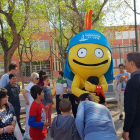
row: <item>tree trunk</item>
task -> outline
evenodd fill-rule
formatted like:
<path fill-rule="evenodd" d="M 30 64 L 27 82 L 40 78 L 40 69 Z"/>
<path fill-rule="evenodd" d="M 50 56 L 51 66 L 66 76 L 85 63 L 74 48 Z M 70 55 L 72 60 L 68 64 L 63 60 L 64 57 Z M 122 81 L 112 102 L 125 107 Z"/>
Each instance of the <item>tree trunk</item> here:
<path fill-rule="evenodd" d="M 6 74 L 9 70 L 9 66 L 11 62 L 12 58 L 13 57 L 9 55 L 9 51 L 4 51 L 4 66 L 5 72 Z"/>
<path fill-rule="evenodd" d="M 21 53 L 19 66 L 20 68 L 20 73 L 22 84 L 22 89 L 24 89 L 24 80 L 23 75 L 22 62 L 22 55 Z"/>

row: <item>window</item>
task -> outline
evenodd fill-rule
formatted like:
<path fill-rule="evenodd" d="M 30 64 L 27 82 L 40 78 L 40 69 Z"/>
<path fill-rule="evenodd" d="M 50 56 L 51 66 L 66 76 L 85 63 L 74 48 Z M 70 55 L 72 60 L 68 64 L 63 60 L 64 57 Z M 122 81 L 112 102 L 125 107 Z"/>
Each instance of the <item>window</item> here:
<path fill-rule="evenodd" d="M 46 74 L 50 76 L 50 61 L 48 60 L 46 61 L 39 62 L 41 61 L 37 62 L 33 62 L 32 65 L 33 63 L 33 72 L 35 72 L 39 73 L 41 69 L 42 71 L 43 69 L 46 73 Z M 30 62 L 24 62 L 22 66 L 23 70 L 23 76 L 26 77 L 30 77 L 31 75 L 31 69 Z"/>
<path fill-rule="evenodd" d="M 119 66 L 119 64 L 123 63 L 123 59 L 117 59 L 117 66 Z"/>
<path fill-rule="evenodd" d="M 128 39 L 128 31 L 123 31 L 123 39 Z"/>
<path fill-rule="evenodd" d="M 122 39 L 122 33 L 120 32 L 115 32 L 116 40 L 121 39 Z"/>
<path fill-rule="evenodd" d="M 115 59 L 113 59 L 113 67 L 116 67 L 115 63 Z"/>
<path fill-rule="evenodd" d="M 114 53 L 114 46 L 110 46 L 111 48 L 111 52 Z"/>
<path fill-rule="evenodd" d="M 116 45 L 117 49 L 116 47 L 116 52 L 119 53 L 123 52 L 122 51 L 122 47 L 121 49 L 122 45 Z"/>
<path fill-rule="evenodd" d="M 47 48 L 49 48 L 49 40 L 41 40 L 39 41 L 40 47 L 43 51 L 44 50 Z"/>
<path fill-rule="evenodd" d="M 129 51 L 129 46 L 130 45 L 126 44 L 122 46 L 126 47 L 124 49 L 124 53 L 130 52 Z"/>
<path fill-rule="evenodd" d="M 135 31 L 130 31 L 130 39 L 134 39 L 135 37 Z"/>

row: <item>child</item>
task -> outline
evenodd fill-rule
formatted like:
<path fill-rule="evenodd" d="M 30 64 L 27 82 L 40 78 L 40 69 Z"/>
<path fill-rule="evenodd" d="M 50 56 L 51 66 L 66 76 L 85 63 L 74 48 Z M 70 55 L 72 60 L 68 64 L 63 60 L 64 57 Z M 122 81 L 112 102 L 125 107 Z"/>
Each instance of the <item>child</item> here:
<path fill-rule="evenodd" d="M 70 114 L 71 108 L 72 110 L 71 102 L 67 99 L 62 99 L 59 104 L 59 107 L 62 112 L 62 115 L 59 114 L 59 115 L 54 118 L 51 126 L 50 135 L 53 139 L 54 140 L 80 140 L 80 136 L 79 135 L 75 125 L 75 120 Z"/>
<path fill-rule="evenodd" d="M 99 103 L 105 105 L 106 107 L 105 96 L 102 90 L 101 90 L 98 91 L 98 88 L 97 91 L 94 92 L 96 93 L 97 96 L 99 96 L 100 100 Z M 88 78 L 87 81 L 88 81 L 93 84 L 96 85 L 96 86 L 99 85 L 99 78 L 95 76 L 92 76 Z M 82 89 L 82 90 L 85 90 L 85 88 Z M 99 92 L 99 93 L 98 93 Z"/>
<path fill-rule="evenodd" d="M 43 89 L 42 87 L 38 85 L 34 85 L 31 89 L 31 96 L 32 96 L 34 100 L 31 106 L 29 115 L 29 119 L 28 123 L 30 127 L 29 133 L 31 138 L 34 140 L 42 140 L 46 138 L 46 134 L 47 132 L 46 127 L 50 126 L 49 125 L 49 123 L 45 121 L 46 117 L 45 119 L 45 113 L 43 103 L 42 105 L 41 101 L 44 97 Z"/>
<path fill-rule="evenodd" d="M 48 76 L 44 76 L 43 78 L 44 84 L 43 90 L 44 94 L 43 104 L 44 104 L 46 116 L 46 122 L 47 120 L 50 124 L 51 126 L 51 120 L 52 106 L 53 102 L 52 99 L 52 95 L 51 88 L 47 85 L 49 84 L 49 80 Z"/>

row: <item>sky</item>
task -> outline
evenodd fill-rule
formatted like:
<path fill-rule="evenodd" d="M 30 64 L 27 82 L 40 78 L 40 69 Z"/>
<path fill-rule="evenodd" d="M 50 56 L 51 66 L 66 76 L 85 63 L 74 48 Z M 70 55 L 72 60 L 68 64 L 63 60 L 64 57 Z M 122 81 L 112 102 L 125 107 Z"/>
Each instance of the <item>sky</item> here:
<path fill-rule="evenodd" d="M 122 13 L 123 12 L 116 11 L 113 13 L 112 14 L 108 13 L 107 12 L 105 19 L 106 17 L 105 26 L 110 26 L 125 25 L 134 25 L 135 23 L 134 15 L 134 11 L 132 11 L 132 10 L 128 8 L 126 11 L 128 14 L 129 12 L 129 16 L 127 13 L 125 17 Z M 136 9 L 139 14 L 140 12 L 140 0 L 135 0 L 136 1 L 136 5 L 137 9 Z M 136 19 L 137 17 L 137 24 L 140 25 L 140 15 L 137 14 Z M 131 1 L 131 6 L 134 10 L 134 0 L 129 0 Z M 123 11 L 125 11 L 124 9 Z"/>

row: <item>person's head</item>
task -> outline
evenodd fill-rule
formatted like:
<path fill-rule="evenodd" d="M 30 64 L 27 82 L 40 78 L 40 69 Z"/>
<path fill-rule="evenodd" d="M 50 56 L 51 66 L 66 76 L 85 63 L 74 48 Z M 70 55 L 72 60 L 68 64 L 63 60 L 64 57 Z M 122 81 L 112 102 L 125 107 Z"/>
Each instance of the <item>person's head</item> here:
<path fill-rule="evenodd" d="M 31 75 L 31 81 L 35 84 L 37 84 L 39 81 L 39 74 L 35 72 L 34 71 Z"/>
<path fill-rule="evenodd" d="M 85 94 L 80 95 L 77 101 L 79 103 L 82 101 L 90 101 L 94 102 L 95 101 L 92 95 L 88 93 L 83 93 Z"/>
<path fill-rule="evenodd" d="M 9 81 L 11 85 L 15 85 L 17 81 L 17 78 L 15 74 L 10 74 L 9 77 Z"/>
<path fill-rule="evenodd" d="M 64 72 L 62 71 L 58 71 L 58 78 L 62 78 L 64 74 Z"/>
<path fill-rule="evenodd" d="M 49 77 L 47 75 L 43 77 L 43 79 L 44 85 L 48 85 L 49 83 Z"/>
<path fill-rule="evenodd" d="M 70 100 L 66 99 L 62 99 L 59 104 L 59 109 L 63 112 L 70 112 L 72 107 Z"/>
<path fill-rule="evenodd" d="M 99 84 L 99 78 L 95 76 L 92 76 L 90 77 L 86 80 L 95 85 L 97 85 Z"/>
<path fill-rule="evenodd" d="M 41 101 L 44 97 L 43 87 L 42 89 L 42 87 L 38 85 L 34 85 L 31 89 L 30 93 L 31 91 L 31 95 L 35 101 L 35 99 L 38 99 Z"/>
<path fill-rule="evenodd" d="M 13 74 L 16 74 L 17 72 L 17 65 L 13 63 L 12 62 L 9 66 L 9 72 Z"/>
<path fill-rule="evenodd" d="M 121 63 L 121 65 L 120 63 L 118 67 L 119 69 L 120 73 L 124 73 L 125 66 Z"/>
<path fill-rule="evenodd" d="M 135 71 L 136 71 L 140 70 L 140 53 L 136 52 L 131 53 L 127 54 L 127 56 L 125 62 L 125 67 L 127 71 L 127 72 L 132 73 Z"/>
<path fill-rule="evenodd" d="M 39 72 L 39 78 L 41 81 L 46 74 L 46 72 L 42 70 Z"/>
<path fill-rule="evenodd" d="M 9 110 L 8 97 L 7 93 L 8 93 L 7 89 L 3 88 L 0 88 L 0 109 L 2 109 L 2 106 L 5 105 L 7 109 L 8 108 Z"/>

